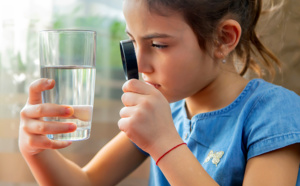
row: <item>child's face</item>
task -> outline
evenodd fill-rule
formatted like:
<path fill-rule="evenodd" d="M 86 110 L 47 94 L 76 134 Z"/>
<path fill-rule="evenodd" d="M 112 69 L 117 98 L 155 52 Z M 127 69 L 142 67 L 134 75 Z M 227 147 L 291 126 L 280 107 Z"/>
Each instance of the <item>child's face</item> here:
<path fill-rule="evenodd" d="M 162 92 L 169 102 L 173 102 L 194 95 L 200 91 L 216 78 L 219 72 L 218 65 L 213 60 L 211 56 L 201 50 L 198 43 L 197 38 L 193 31 L 180 14 L 176 13 L 169 16 L 161 16 L 157 14 L 149 12 L 147 6 L 143 0 L 125 0 L 123 9 L 125 18 L 127 23 L 127 32 L 129 36 L 134 42 L 139 70 L 145 81 L 153 85 Z"/>

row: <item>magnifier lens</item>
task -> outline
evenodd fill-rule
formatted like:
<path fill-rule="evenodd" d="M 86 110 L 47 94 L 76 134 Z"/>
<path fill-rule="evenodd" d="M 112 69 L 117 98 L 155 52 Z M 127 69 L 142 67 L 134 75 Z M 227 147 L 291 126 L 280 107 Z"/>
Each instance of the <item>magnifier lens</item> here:
<path fill-rule="evenodd" d="M 134 48 L 133 44 L 131 40 L 122 40 L 124 41 L 120 41 L 120 48 L 122 61 L 123 67 L 124 72 L 126 80 L 134 79 L 138 79 L 138 69 L 136 57 Z"/>

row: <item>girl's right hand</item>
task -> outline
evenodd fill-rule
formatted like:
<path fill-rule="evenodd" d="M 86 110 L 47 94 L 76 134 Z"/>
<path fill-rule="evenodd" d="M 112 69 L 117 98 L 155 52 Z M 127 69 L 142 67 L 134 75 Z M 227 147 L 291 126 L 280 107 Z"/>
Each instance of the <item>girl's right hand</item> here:
<path fill-rule="evenodd" d="M 48 139 L 46 135 L 49 134 L 65 133 L 72 132 L 76 130 L 76 125 L 73 123 L 51 122 L 45 121 L 41 118 L 46 117 L 68 117 L 72 116 L 74 111 L 72 107 L 68 106 L 47 103 L 42 105 L 42 100 L 41 95 L 42 91 L 48 90 L 53 88 L 55 84 L 55 81 L 50 79 L 40 79 L 35 81 L 30 85 L 29 90 L 29 97 L 27 102 L 25 106 L 22 110 L 20 114 L 19 141 L 19 146 L 20 150 L 23 155 L 34 155 L 39 153 L 46 149 L 58 149 L 63 148 L 69 146 L 72 142 L 64 141 L 57 141 Z"/>

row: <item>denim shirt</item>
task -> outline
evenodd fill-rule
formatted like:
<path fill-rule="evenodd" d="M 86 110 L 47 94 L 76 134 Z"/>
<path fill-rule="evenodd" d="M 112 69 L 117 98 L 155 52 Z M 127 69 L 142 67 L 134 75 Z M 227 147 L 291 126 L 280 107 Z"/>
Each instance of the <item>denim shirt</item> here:
<path fill-rule="evenodd" d="M 224 108 L 216 111 L 195 115 L 191 120 L 187 117 L 184 100 L 170 104 L 174 123 L 177 130 L 183 140 L 207 172 L 218 184 L 223 186 L 242 185 L 243 181 L 246 164 L 249 159 L 262 154 L 282 148 L 295 143 L 300 143 L 300 98 L 297 94 L 282 87 L 268 83 L 261 79 L 255 79 L 250 81 L 240 95 L 231 104 Z M 170 185 L 151 157 L 151 166 L 149 182 L 149 186 L 165 186 Z M 300 177 L 298 172 L 297 186 L 300 186 Z"/>

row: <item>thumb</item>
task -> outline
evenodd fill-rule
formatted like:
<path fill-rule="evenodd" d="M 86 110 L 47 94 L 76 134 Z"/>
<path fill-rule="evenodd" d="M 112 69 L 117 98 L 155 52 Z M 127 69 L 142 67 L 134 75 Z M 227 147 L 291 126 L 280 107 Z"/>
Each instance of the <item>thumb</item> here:
<path fill-rule="evenodd" d="M 31 84 L 29 88 L 29 93 L 28 104 L 32 104 L 32 105 L 36 104 L 40 104 L 42 101 L 41 93 L 46 90 L 52 89 L 54 87 L 55 83 L 55 81 L 51 79 L 42 78 L 37 80 L 32 83 Z"/>
<path fill-rule="evenodd" d="M 136 79 L 132 79 L 130 80 L 129 80 L 124 83 L 122 88 L 123 92 L 131 92 L 140 94 L 145 95 L 149 95 L 154 89 L 156 92 L 156 89 L 150 85 L 142 81 Z"/>

